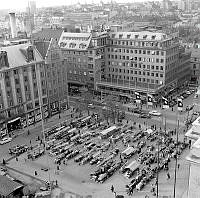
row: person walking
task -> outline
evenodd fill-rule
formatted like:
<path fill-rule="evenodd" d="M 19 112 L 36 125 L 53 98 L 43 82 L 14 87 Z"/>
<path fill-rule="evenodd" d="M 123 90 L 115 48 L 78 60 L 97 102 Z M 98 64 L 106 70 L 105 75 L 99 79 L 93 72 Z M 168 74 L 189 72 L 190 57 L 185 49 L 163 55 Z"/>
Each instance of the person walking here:
<path fill-rule="evenodd" d="M 5 159 L 4 158 L 2 162 L 4 166 L 5 165 L 6 165 Z"/>
<path fill-rule="evenodd" d="M 35 177 L 36 176 L 38 175 L 36 170 L 34 173 Z"/>
<path fill-rule="evenodd" d="M 16 157 L 16 161 L 18 162 L 18 157 Z"/>
<path fill-rule="evenodd" d="M 178 164 L 177 166 L 178 170 L 180 168 L 180 164 Z"/>

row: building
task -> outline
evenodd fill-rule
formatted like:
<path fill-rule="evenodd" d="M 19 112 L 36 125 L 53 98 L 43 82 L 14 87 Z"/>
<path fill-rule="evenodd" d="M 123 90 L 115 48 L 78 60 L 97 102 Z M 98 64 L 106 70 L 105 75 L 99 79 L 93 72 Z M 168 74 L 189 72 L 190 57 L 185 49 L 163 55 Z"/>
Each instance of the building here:
<path fill-rule="evenodd" d="M 28 3 L 28 7 L 30 14 L 35 14 L 37 10 L 36 5 L 36 1 L 29 1 Z"/>
<path fill-rule="evenodd" d="M 19 198 L 23 196 L 23 187 L 24 187 L 23 185 L 18 183 L 18 182 L 10 180 L 8 177 L 0 175 L 0 197 L 5 198 Z"/>
<path fill-rule="evenodd" d="M 93 90 L 96 89 L 96 82 L 100 80 L 101 69 L 105 67 L 105 47 L 107 44 L 107 39 L 108 35 L 107 32 L 97 33 L 99 32 L 87 33 L 75 33 L 63 32 L 60 38 L 59 42 L 59 46 L 61 47 L 64 59 L 68 72 L 68 77 L 67 75 L 69 86 L 69 91 L 75 89 L 86 86 Z"/>
<path fill-rule="evenodd" d="M 34 41 L 34 44 L 42 56 L 45 62 L 45 68 L 46 72 L 45 73 L 46 77 L 47 89 L 48 101 L 48 105 L 49 115 L 51 116 L 56 113 L 60 112 L 61 109 L 65 109 L 68 108 L 68 92 L 67 73 L 67 69 L 65 65 L 64 66 L 64 61 L 60 47 L 59 48 L 58 43 L 55 38 L 54 40 L 53 37 L 51 40 L 47 41 Z"/>
<path fill-rule="evenodd" d="M 40 120 L 41 120 L 40 105 L 39 99 L 41 99 L 42 106 L 42 110 L 44 114 L 44 118 L 48 116 L 48 109 L 47 86 L 45 74 L 45 66 L 44 61 L 42 57 L 36 48 L 32 45 L 26 43 L 26 44 L 13 45 L 11 46 L 1 48 L 0 59 L 0 88 L 0 113 L 1 123 L 5 124 L 17 121 L 14 119 L 20 117 L 22 123 L 24 127 Z"/>
<path fill-rule="evenodd" d="M 102 71 L 101 81 L 97 82 L 98 89 L 108 93 L 112 92 L 114 94 L 128 95 L 132 94 L 136 91 L 143 93 L 149 92 L 156 95 L 159 92 L 165 92 L 170 89 L 176 87 L 185 82 L 186 79 L 190 78 L 190 65 L 189 67 L 190 54 L 186 53 L 179 49 L 179 44 L 177 38 L 163 33 L 157 32 L 142 31 L 140 32 L 113 32 L 109 34 L 108 44 L 105 51 L 105 67 Z"/>
<path fill-rule="evenodd" d="M 191 83 L 194 84 L 198 84 L 198 82 L 200 75 L 200 45 L 198 44 L 194 44 L 189 50 L 191 53 L 190 65 L 191 69 Z"/>

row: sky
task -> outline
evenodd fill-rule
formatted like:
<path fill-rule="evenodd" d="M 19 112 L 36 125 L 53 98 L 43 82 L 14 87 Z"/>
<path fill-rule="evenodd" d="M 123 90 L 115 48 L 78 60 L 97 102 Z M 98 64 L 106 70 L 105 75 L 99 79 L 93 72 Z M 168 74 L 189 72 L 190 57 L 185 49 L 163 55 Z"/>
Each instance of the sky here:
<path fill-rule="evenodd" d="M 35 0 L 36 2 L 36 6 L 39 7 L 57 6 L 58 5 L 69 5 L 74 4 L 79 2 L 83 4 L 86 2 L 86 3 L 90 3 L 95 2 L 93 3 L 98 3 L 101 1 L 99 0 Z M 0 9 L 19 10 L 17 9 L 23 10 L 27 7 L 28 3 L 28 0 L 0 0 Z M 149 1 L 147 0 L 116 0 L 116 2 L 124 2 L 122 3 L 131 2 L 136 2 Z M 103 0 L 103 2 L 110 2 L 110 0 Z"/>

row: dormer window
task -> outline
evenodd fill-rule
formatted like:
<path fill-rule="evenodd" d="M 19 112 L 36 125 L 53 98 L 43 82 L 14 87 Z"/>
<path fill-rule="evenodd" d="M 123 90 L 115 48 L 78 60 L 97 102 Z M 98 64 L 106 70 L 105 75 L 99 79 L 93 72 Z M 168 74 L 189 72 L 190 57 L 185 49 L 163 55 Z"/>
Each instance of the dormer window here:
<path fill-rule="evenodd" d="M 155 40 L 156 36 L 154 34 L 152 37 L 152 40 Z"/>
<path fill-rule="evenodd" d="M 138 39 L 139 37 L 139 35 L 135 35 L 135 39 Z"/>
<path fill-rule="evenodd" d="M 129 33 L 127 36 L 127 39 L 130 39 L 131 35 Z"/>
<path fill-rule="evenodd" d="M 119 34 L 119 38 L 122 39 L 123 35 L 124 34 Z"/>
<path fill-rule="evenodd" d="M 147 37 L 147 35 L 145 35 L 144 34 L 143 39 L 146 39 Z"/>

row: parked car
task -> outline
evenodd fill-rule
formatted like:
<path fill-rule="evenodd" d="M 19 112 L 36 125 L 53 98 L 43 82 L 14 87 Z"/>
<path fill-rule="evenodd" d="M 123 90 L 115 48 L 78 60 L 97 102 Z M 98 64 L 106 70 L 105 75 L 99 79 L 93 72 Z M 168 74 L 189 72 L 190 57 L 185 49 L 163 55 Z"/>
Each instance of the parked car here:
<path fill-rule="evenodd" d="M 142 113 L 142 115 L 141 113 L 139 117 L 142 118 L 149 118 L 147 119 L 151 118 L 151 115 L 146 113 Z"/>
<path fill-rule="evenodd" d="M 2 145 L 8 143 L 12 141 L 12 138 L 8 137 L 6 137 L 1 140 L 0 141 L 0 145 Z"/>
<path fill-rule="evenodd" d="M 155 110 L 151 111 L 150 110 L 149 114 L 155 116 L 159 116 L 163 115 L 159 112 Z"/>

